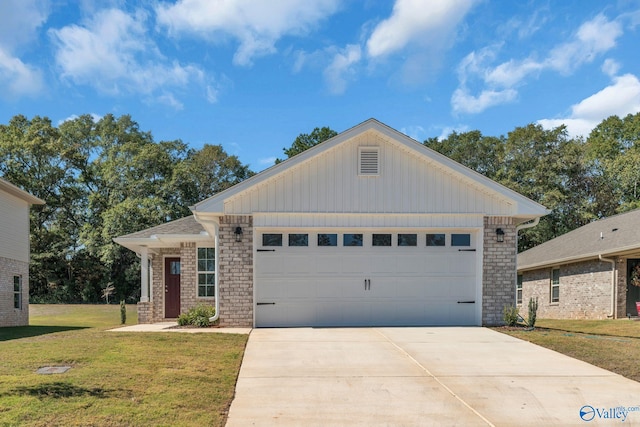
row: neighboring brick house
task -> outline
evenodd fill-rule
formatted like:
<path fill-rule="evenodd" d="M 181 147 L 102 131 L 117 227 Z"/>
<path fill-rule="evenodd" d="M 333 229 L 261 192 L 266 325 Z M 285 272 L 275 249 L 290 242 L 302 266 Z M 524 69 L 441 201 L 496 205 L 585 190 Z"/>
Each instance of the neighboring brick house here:
<path fill-rule="evenodd" d="M 518 261 L 517 301 L 525 310 L 530 297 L 539 299 L 538 317 L 565 319 L 601 319 L 637 316 L 636 302 L 640 302 L 640 209 L 593 222 L 519 254 Z"/>
<path fill-rule="evenodd" d="M 199 302 L 216 305 L 221 326 L 347 326 L 396 325 L 490 325 L 502 323 L 502 308 L 513 302 L 513 285 L 516 279 L 516 226 L 547 214 L 545 207 L 455 162 L 375 120 L 371 119 L 256 175 L 191 207 L 193 216 L 117 238 L 116 242 L 138 253 L 142 258 L 139 319 L 141 323 L 174 318 Z"/>
<path fill-rule="evenodd" d="M 10 183 L 0 177 L 0 327 L 29 325 L 29 279 L 30 239 L 29 216 L 30 206 L 36 204 L 44 204 L 44 202 Z"/>

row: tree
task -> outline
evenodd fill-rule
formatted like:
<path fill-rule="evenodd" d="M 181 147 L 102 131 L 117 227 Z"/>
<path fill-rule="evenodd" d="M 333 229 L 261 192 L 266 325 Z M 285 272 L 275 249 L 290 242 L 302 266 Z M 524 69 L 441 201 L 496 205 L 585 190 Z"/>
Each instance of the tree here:
<path fill-rule="evenodd" d="M 248 178 L 254 174 L 247 165 L 243 165 L 236 156 L 229 156 L 220 145 L 211 145 L 205 144 L 201 150 L 189 150 L 185 159 L 179 162 L 175 168 L 172 180 L 172 188 L 176 189 L 175 194 L 177 198 L 174 202 L 177 208 L 182 208 L 182 215 L 190 214 L 188 207 L 219 192 L 224 190 Z"/>
<path fill-rule="evenodd" d="M 284 153 L 290 158 L 337 135 L 337 132 L 328 127 L 316 128 L 309 134 L 300 134 L 294 141 L 290 148 L 283 148 Z M 276 159 L 276 164 L 281 163 L 283 159 Z"/>

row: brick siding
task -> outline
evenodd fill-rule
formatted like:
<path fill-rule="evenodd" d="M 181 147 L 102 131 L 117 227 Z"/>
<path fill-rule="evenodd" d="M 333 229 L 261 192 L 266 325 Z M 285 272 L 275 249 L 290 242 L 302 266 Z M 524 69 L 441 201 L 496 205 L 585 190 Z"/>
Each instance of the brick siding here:
<path fill-rule="evenodd" d="M 0 257 L 0 327 L 15 326 L 25 326 L 29 324 L 29 272 L 28 263 L 21 261 Z M 17 275 L 22 276 L 22 300 L 21 309 L 14 308 L 14 285 L 13 278 Z"/>
<path fill-rule="evenodd" d="M 482 284 L 483 288 L 482 313 L 482 324 L 489 326 L 503 324 L 503 307 L 515 304 L 516 259 L 517 247 L 515 227 L 511 218 L 497 217 L 485 217 L 484 223 L 483 272 Z M 496 228 L 502 228 L 504 232 L 504 242 L 497 242 L 496 235 Z"/>
<path fill-rule="evenodd" d="M 611 263 L 598 260 L 591 260 L 554 267 L 559 269 L 560 277 L 559 284 L 559 301 L 552 304 L 550 296 L 552 267 L 523 272 L 523 301 L 521 313 L 526 315 L 527 306 L 530 298 L 538 298 L 539 305 L 537 314 L 539 318 L 566 319 L 606 319 L 611 311 Z M 626 260 L 616 263 L 616 267 L 619 271 L 618 278 L 618 287 L 625 290 L 622 294 L 618 291 L 618 312 L 626 303 Z"/>
<path fill-rule="evenodd" d="M 218 259 L 218 270 L 220 326 L 234 326 L 253 327 L 253 216 L 225 216 L 220 219 L 218 242 L 219 240 Z M 235 242 L 235 229 L 240 226 L 243 232 L 241 242 Z"/>

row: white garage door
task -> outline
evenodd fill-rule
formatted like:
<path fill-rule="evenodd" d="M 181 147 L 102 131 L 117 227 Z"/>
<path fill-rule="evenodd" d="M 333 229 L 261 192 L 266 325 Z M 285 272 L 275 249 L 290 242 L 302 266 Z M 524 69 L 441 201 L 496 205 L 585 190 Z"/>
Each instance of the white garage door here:
<path fill-rule="evenodd" d="M 476 306 L 481 301 L 476 301 L 477 271 L 476 233 L 468 231 L 453 232 L 425 231 L 377 232 L 297 232 L 276 230 L 258 232 L 255 279 L 256 301 L 256 327 L 308 326 L 398 326 L 421 325 L 476 325 Z"/>

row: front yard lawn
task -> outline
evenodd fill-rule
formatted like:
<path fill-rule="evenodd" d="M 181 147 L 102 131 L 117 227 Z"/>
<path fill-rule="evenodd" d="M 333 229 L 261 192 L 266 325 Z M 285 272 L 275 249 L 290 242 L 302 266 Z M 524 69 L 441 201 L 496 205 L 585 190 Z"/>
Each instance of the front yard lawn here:
<path fill-rule="evenodd" d="M 119 326 L 119 306 L 55 305 L 30 305 L 31 327 L 0 328 L 0 425 L 45 426 L 89 425 L 96 426 L 148 425 L 223 426 L 233 395 L 236 381 L 248 336 L 231 334 L 133 333 L 109 332 L 105 330 Z M 72 366 L 65 374 L 40 375 L 35 372 L 41 366 Z M 127 324 L 135 324 L 135 305 L 129 308 Z"/>
<path fill-rule="evenodd" d="M 536 324 L 536 329 L 531 331 L 496 328 L 499 331 L 542 346 L 611 371 L 636 381 L 640 381 L 640 365 L 637 361 L 640 356 L 640 322 L 627 320 L 560 320 L 540 319 Z"/>

